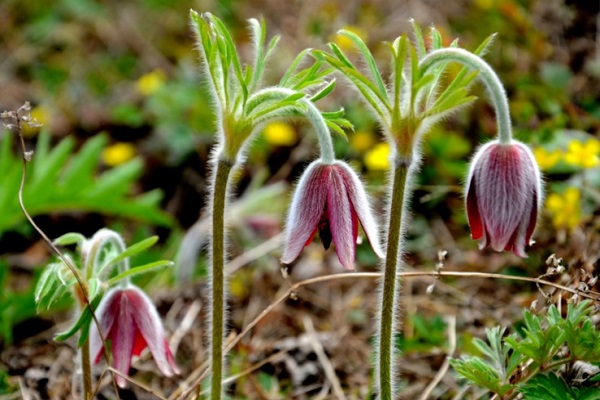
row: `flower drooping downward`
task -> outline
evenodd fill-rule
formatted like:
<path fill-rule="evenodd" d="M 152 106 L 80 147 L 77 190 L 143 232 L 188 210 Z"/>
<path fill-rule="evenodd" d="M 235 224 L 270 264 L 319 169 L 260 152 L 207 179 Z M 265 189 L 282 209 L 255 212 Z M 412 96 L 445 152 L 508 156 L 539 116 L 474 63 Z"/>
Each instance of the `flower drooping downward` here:
<path fill-rule="evenodd" d="M 526 257 L 525 246 L 528 246 L 536 224 L 538 209 L 542 202 L 542 193 L 540 172 L 532 152 L 523 143 L 512 140 L 508 145 L 493 141 L 481 147 L 472 160 L 467 183 L 466 208 L 473 239 L 479 239 L 481 248 L 490 246 L 497 251 L 511 251 L 521 257 Z"/>
<path fill-rule="evenodd" d="M 139 356 L 143 349 L 148 347 L 158 367 L 163 374 L 168 377 L 179 372 L 165 338 L 161 321 L 157 311 L 149 298 L 137 287 L 130 285 L 125 288 L 115 288 L 106 293 L 96 312 L 105 340 L 111 342 L 113 361 L 114 368 L 124 374 L 128 375 L 133 355 Z M 90 338 L 91 353 L 95 363 L 99 362 L 103 353 L 103 344 L 96 326 L 92 323 Z M 126 379 L 116 374 L 115 378 L 118 386 L 125 387 Z"/>
<path fill-rule="evenodd" d="M 296 259 L 303 248 L 311 242 L 318 231 L 323 245 L 327 249 L 333 240 L 338 257 L 341 263 L 346 269 L 353 270 L 358 232 L 359 221 L 373 249 L 379 257 L 383 257 L 383 252 L 380 248 L 378 230 L 370 209 L 365 191 L 356 173 L 345 163 L 338 161 L 328 164 L 318 159 L 308 167 L 301 178 L 294 195 L 287 221 L 284 252 L 281 262 L 290 263 Z"/>

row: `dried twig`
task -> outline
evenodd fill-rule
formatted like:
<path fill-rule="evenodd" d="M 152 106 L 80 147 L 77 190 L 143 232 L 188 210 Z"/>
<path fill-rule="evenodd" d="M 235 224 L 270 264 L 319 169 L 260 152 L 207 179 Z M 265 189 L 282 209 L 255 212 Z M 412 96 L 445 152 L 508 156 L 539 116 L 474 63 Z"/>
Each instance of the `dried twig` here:
<path fill-rule="evenodd" d="M 334 394 L 337 399 L 345 400 L 346 399 L 334 369 L 324 350 L 322 345 L 317 337 L 312 320 L 306 314 L 303 318 L 303 325 L 309 336 L 311 345 L 316 354 L 318 359 L 323 367 L 326 376 L 332 386 Z"/>

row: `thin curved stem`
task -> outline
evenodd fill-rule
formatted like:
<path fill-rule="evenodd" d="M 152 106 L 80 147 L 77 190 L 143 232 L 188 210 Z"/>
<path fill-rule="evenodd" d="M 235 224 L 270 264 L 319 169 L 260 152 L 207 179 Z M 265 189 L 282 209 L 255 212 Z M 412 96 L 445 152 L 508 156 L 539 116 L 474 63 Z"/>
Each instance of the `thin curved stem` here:
<path fill-rule="evenodd" d="M 212 203 L 212 234 L 211 253 L 212 267 L 210 271 L 212 308 L 210 313 L 211 341 L 211 391 L 210 400 L 220 400 L 222 396 L 223 354 L 224 321 L 226 296 L 224 271 L 225 263 L 225 223 L 224 216 L 226 204 L 228 180 L 233 165 L 228 161 L 217 159 L 215 163 L 214 180 L 212 191 L 213 196 Z"/>
<path fill-rule="evenodd" d="M 73 264 L 56 246 L 48 237 L 45 233 L 35 222 L 27 210 L 23 200 L 23 195 L 27 174 L 27 163 L 31 160 L 32 152 L 27 151 L 24 138 L 22 132 L 22 119 L 19 112 L 29 106 L 28 101 L 26 105 L 18 109 L 14 114 L 14 118 L 16 122 L 16 129 L 22 156 L 22 170 L 21 179 L 17 195 L 19 205 L 24 215 L 30 224 L 41 237 L 44 241 L 68 268 L 73 275 L 82 298 L 82 308 L 87 307 L 90 311 L 93 321 L 98 328 L 103 345 L 105 358 L 107 362 L 111 359 L 107 352 L 107 347 L 105 339 L 101 331 L 99 322 L 92 307 L 89 296 L 89 289 L 87 284 L 80 272 Z M 83 360 L 84 354 L 82 351 L 82 360 L 84 395 L 84 399 L 91 399 L 92 393 L 92 381 L 91 364 L 88 351 L 87 360 Z M 120 399 L 114 374 L 111 373 L 112 384 L 115 391 L 116 398 Z"/>
<path fill-rule="evenodd" d="M 486 87 L 491 97 L 491 101 L 496 113 L 498 136 L 501 144 L 509 144 L 512 139 L 512 132 L 508 101 L 504 87 L 496 73 L 484 59 L 466 50 L 458 48 L 444 48 L 433 51 L 427 55 L 420 61 L 419 68 L 422 74 L 434 65 L 442 62 L 455 61 L 478 71 L 478 76 Z"/>

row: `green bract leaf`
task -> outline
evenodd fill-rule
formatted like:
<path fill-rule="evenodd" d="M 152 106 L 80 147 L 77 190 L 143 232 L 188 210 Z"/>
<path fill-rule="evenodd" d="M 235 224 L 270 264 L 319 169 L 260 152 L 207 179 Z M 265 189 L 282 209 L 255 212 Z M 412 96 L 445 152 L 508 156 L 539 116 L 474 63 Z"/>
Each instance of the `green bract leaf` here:
<path fill-rule="evenodd" d="M 69 338 L 74 335 L 83 327 L 88 327 L 92 319 L 92 315 L 89 308 L 86 307 L 72 326 L 67 330 L 59 334 L 53 338 L 57 341 L 63 341 Z M 96 310 L 102 298 L 102 293 L 99 293 L 91 302 L 91 306 L 93 310 Z"/>
<path fill-rule="evenodd" d="M 422 31 L 420 27 L 416 22 L 414 19 L 410 19 L 410 22 L 413 27 L 414 34 L 415 34 L 417 54 L 419 59 L 423 58 L 427 52 L 423 36 Z"/>
<path fill-rule="evenodd" d="M 112 278 L 108 282 L 109 286 L 113 285 L 117 283 L 121 280 L 125 278 L 144 273 L 154 270 L 166 267 L 171 267 L 175 264 L 171 261 L 165 260 L 161 260 L 153 262 L 140 266 L 131 268 L 128 270 L 123 272 Z"/>
<path fill-rule="evenodd" d="M 336 83 L 335 79 L 333 79 L 319 91 L 310 97 L 310 101 L 315 102 L 324 98 L 328 96 L 335 89 Z"/>
<path fill-rule="evenodd" d="M 372 54 L 364 42 L 359 36 L 354 33 L 346 30 L 342 30 L 337 33 L 350 39 L 361 54 L 366 62 L 371 73 L 371 76 L 374 81 L 379 93 L 378 94 L 381 99 L 385 100 L 389 103 L 387 91 L 379 70 L 377 66 L 374 58 Z"/>
<path fill-rule="evenodd" d="M 149 248 L 155 244 L 159 240 L 158 236 L 152 236 L 147 238 L 128 247 L 123 251 L 119 253 L 115 253 L 116 255 L 111 258 L 108 258 L 107 260 L 100 270 L 103 270 L 108 267 L 116 264 L 128 258 L 136 255 Z"/>

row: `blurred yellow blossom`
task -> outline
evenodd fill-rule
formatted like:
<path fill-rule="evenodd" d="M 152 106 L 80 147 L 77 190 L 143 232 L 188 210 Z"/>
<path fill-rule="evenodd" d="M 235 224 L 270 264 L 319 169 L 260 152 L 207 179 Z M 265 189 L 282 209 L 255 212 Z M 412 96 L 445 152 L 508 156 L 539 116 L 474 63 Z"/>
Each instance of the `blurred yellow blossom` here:
<path fill-rule="evenodd" d="M 552 218 L 552 223 L 557 229 L 564 228 L 571 230 L 578 226 L 582 218 L 580 207 L 580 192 L 578 188 L 573 187 L 569 187 L 563 194 L 553 193 L 549 195 L 546 201 L 546 207 Z"/>
<path fill-rule="evenodd" d="M 349 138 L 349 142 L 351 147 L 358 152 L 364 152 L 372 148 L 375 142 L 375 139 L 372 132 L 363 130 L 359 130 L 351 134 Z"/>
<path fill-rule="evenodd" d="M 493 7 L 495 4 L 494 0 L 475 0 L 474 2 L 477 7 L 481 9 L 487 10 Z"/>
<path fill-rule="evenodd" d="M 354 49 L 354 45 L 352 41 L 348 38 L 346 36 L 342 35 L 336 33 L 329 39 L 336 44 L 344 51 L 348 51 Z M 368 42 L 368 33 L 363 29 L 359 27 L 350 25 L 342 28 L 344 30 L 349 31 L 357 35 L 366 43 Z"/>
<path fill-rule="evenodd" d="M 47 126 L 49 124 L 51 117 L 51 111 L 47 108 L 43 106 L 38 106 L 31 109 L 29 115 L 32 120 L 43 126 Z M 30 126 L 27 124 L 22 124 L 22 133 L 24 137 L 32 137 L 36 135 L 40 131 L 40 127 Z"/>
<path fill-rule="evenodd" d="M 102 153 L 101 157 L 104 164 L 110 167 L 113 167 L 124 163 L 135 157 L 136 153 L 136 149 L 134 145 L 127 143 L 119 142 L 105 148 Z"/>
<path fill-rule="evenodd" d="M 558 150 L 549 151 L 542 147 L 538 147 L 532 150 L 536 160 L 541 170 L 548 170 L 552 168 L 560 162 L 562 158 L 562 151 Z"/>
<path fill-rule="evenodd" d="M 163 85 L 166 80 L 166 76 L 163 71 L 159 69 L 156 69 L 151 72 L 143 75 L 138 79 L 136 83 L 136 87 L 139 93 L 145 96 L 151 95 L 159 89 Z"/>
<path fill-rule="evenodd" d="M 280 122 L 272 122 L 265 127 L 263 135 L 265 139 L 269 144 L 277 146 L 291 146 L 296 143 L 297 139 L 296 131 L 293 127 L 286 123 Z"/>
<path fill-rule="evenodd" d="M 584 143 L 575 140 L 570 142 L 568 146 L 568 150 L 565 156 L 565 161 L 569 164 L 586 168 L 593 168 L 600 165 L 600 161 L 599 157 L 600 151 L 600 142 L 596 139 L 591 139 Z"/>
<path fill-rule="evenodd" d="M 367 169 L 374 171 L 387 171 L 390 167 L 389 159 L 390 151 L 389 145 L 386 143 L 378 143 L 365 155 L 364 159 L 364 163 Z"/>

